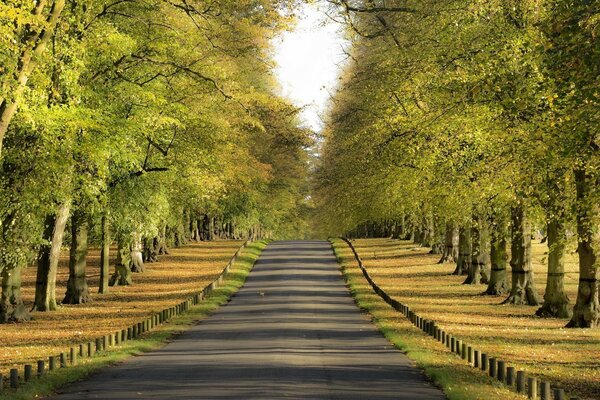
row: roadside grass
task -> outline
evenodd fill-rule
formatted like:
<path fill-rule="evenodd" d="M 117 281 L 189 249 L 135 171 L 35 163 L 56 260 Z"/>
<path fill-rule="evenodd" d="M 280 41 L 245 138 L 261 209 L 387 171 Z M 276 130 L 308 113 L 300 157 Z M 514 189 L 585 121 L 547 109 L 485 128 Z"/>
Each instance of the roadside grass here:
<path fill-rule="evenodd" d="M 192 293 L 204 287 L 219 275 L 226 264 L 243 242 L 239 241 L 217 241 L 190 244 L 179 248 L 171 248 L 168 255 L 160 256 L 159 262 L 146 264 L 146 272 L 134 274 L 132 287 L 111 287 L 109 294 L 97 294 L 99 277 L 99 249 L 92 249 L 87 259 L 88 265 L 87 275 L 92 301 L 81 305 L 61 305 L 57 311 L 49 312 L 32 312 L 33 320 L 24 323 L 12 324 L 0 324 L 0 374 L 6 376 L 10 368 L 21 368 L 23 363 L 34 363 L 38 359 L 66 351 L 75 344 L 90 341 L 97 337 L 112 333 L 144 319 L 155 312 L 176 305 Z M 36 268 L 30 267 L 24 271 L 22 292 L 24 302 L 28 308 L 32 308 L 35 290 Z M 68 252 L 64 252 L 60 262 L 57 277 L 57 299 L 62 301 L 68 278 Z"/>
<path fill-rule="evenodd" d="M 436 321 L 440 327 L 491 355 L 507 361 L 509 365 L 516 367 L 565 389 L 569 395 L 577 395 L 584 399 L 600 399 L 600 331 L 589 329 L 564 329 L 567 320 L 538 318 L 534 314 L 537 307 L 527 306 L 499 305 L 507 296 L 482 296 L 485 285 L 462 285 L 465 276 L 453 276 L 454 264 L 441 265 L 436 263 L 440 256 L 426 254 L 429 249 L 418 248 L 411 242 L 386 239 L 361 239 L 353 242 L 367 269 L 377 284 L 395 299 L 407 305 L 424 318 Z M 520 398 L 511 392 L 494 395 L 493 391 L 482 395 L 486 389 L 473 386 L 476 378 L 497 387 L 497 383 L 470 367 L 439 344 L 419 331 L 370 291 L 345 243 L 335 240 L 335 246 L 356 289 L 358 302 L 371 312 L 384 333 L 400 344 L 447 392 L 451 399 L 497 399 Z M 533 247 L 534 268 L 538 293 L 543 296 L 546 281 L 545 262 L 547 246 L 536 242 Z M 565 286 L 571 300 L 575 299 L 577 287 L 577 265 L 575 257 L 572 253 L 567 260 Z M 436 359 L 438 349 L 447 354 L 447 359 Z M 413 329 L 420 340 L 409 334 Z M 460 385 L 469 385 L 463 392 Z M 469 397 L 468 392 L 472 392 L 476 397 Z"/>
<path fill-rule="evenodd" d="M 215 312 L 221 305 L 226 303 L 243 285 L 254 264 L 266 246 L 266 241 L 250 243 L 235 263 L 220 288 L 216 289 L 203 301 L 199 304 L 191 307 L 187 313 L 174 317 L 167 322 L 144 334 L 137 339 L 125 342 L 106 351 L 98 352 L 94 357 L 80 359 L 77 366 L 57 369 L 27 383 L 23 383 L 19 389 L 6 389 L 0 395 L 0 400 L 26 400 L 48 396 L 66 384 L 80 380 L 104 367 L 113 365 L 139 354 L 160 348 L 201 320 Z"/>

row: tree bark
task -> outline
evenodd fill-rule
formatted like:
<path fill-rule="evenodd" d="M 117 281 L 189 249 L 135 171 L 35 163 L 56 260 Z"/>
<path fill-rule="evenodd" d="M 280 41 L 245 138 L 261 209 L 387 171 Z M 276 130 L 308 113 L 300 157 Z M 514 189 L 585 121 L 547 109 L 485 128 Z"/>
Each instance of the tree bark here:
<path fill-rule="evenodd" d="M 507 277 L 507 262 L 508 258 L 507 253 L 507 234 L 505 222 L 503 221 L 492 220 L 491 241 L 491 250 L 490 254 L 491 262 L 491 272 L 488 286 L 484 294 L 487 295 L 505 295 L 509 290 L 509 285 Z"/>
<path fill-rule="evenodd" d="M 17 322 L 23 322 L 32 319 L 24 304 L 21 295 L 21 275 L 24 265 L 19 265 L 11 268 L 5 266 L 2 271 L 1 275 L 2 281 L 2 294 L 0 298 L 0 323 Z"/>
<path fill-rule="evenodd" d="M 168 249 L 167 236 L 167 226 L 163 225 L 162 229 L 159 232 L 157 239 L 158 240 L 155 246 L 158 255 L 168 255 L 169 253 Z"/>
<path fill-rule="evenodd" d="M 118 241 L 118 247 L 115 270 L 109 281 L 109 286 L 125 286 L 132 285 L 132 272 L 130 267 L 131 261 L 131 254 L 129 242 L 120 237 Z"/>
<path fill-rule="evenodd" d="M 441 259 L 437 262 L 440 264 L 456 262 L 458 258 L 458 254 L 459 232 L 458 228 L 455 223 L 447 223 L 446 225 L 444 245 L 444 250 Z"/>
<path fill-rule="evenodd" d="M 485 272 L 487 261 L 486 247 L 484 243 L 484 231 L 480 217 L 474 217 L 474 224 L 471 230 L 471 262 L 467 273 L 467 277 L 463 283 L 464 284 L 480 284 L 485 283 Z"/>
<path fill-rule="evenodd" d="M 580 277 L 577 298 L 572 317 L 566 327 L 589 328 L 595 328 L 600 326 L 599 280 L 600 262 L 598 255 L 600 244 L 600 234 L 597 230 L 598 205 L 592 198 L 594 183 L 593 178 L 584 170 L 578 168 L 575 172 L 577 207 L 577 223 L 579 266 Z"/>
<path fill-rule="evenodd" d="M 86 270 L 87 264 L 86 259 L 88 251 L 88 227 L 89 223 L 87 217 L 81 213 L 77 212 L 71 217 L 71 236 L 72 234 L 69 262 L 69 279 L 67 285 L 67 289 L 62 304 L 82 304 L 91 301 L 86 278 Z"/>
<path fill-rule="evenodd" d="M 531 228 L 527 219 L 523 206 L 519 205 L 512 208 L 511 213 L 511 262 L 512 288 L 508 297 L 502 304 L 533 305 L 540 305 L 540 299 L 535 287 L 533 270 L 531 264 Z"/>
<path fill-rule="evenodd" d="M 56 215 L 48 215 L 45 222 L 44 239 L 49 241 L 49 244 L 45 244 L 40 247 L 37 263 L 37 268 L 36 287 L 33 310 L 36 311 L 53 311 L 58 308 L 56 298 L 56 277 L 66 224 L 68 220 L 71 206 L 71 201 L 69 200 L 62 203 L 59 207 Z"/>
<path fill-rule="evenodd" d="M 459 252 L 457 261 L 457 265 L 453 275 L 465 275 L 469 271 L 471 262 L 472 243 L 471 242 L 471 228 L 462 228 L 462 226 L 459 230 Z"/>
<path fill-rule="evenodd" d="M 570 318 L 572 314 L 569 305 L 569 300 L 564 289 L 564 259 L 566 243 L 566 233 L 564 223 L 556 219 L 553 219 L 547 223 L 547 234 L 549 251 L 548 254 L 548 275 L 544 299 L 544 304 L 536 311 L 536 315 L 543 317 L 547 317 Z"/>
<path fill-rule="evenodd" d="M 35 68 L 36 62 L 44 51 L 53 33 L 65 5 L 65 0 L 55 0 L 52 5 L 44 27 L 39 29 L 38 32 L 33 32 L 25 36 L 24 41 L 27 46 L 19 58 L 18 69 L 14 74 L 15 82 L 13 93 L 10 94 L 11 98 L 4 97 L 2 94 L 0 100 L 0 153 L 1 155 L 3 141 L 13 116 L 17 110 L 31 74 Z M 46 6 L 47 1 L 43 0 L 37 3 L 32 12 L 36 16 L 41 16 Z"/>
<path fill-rule="evenodd" d="M 109 267 L 110 245 L 110 228 L 107 216 L 103 214 L 101 222 L 102 236 L 101 240 L 102 242 L 100 260 L 100 269 L 99 294 L 105 294 L 109 292 Z"/>
<path fill-rule="evenodd" d="M 130 255 L 131 259 L 131 268 L 132 272 L 140 273 L 145 272 L 145 267 L 143 259 L 143 250 L 142 241 L 138 234 L 134 232 L 134 239 L 131 246 L 131 251 Z"/>

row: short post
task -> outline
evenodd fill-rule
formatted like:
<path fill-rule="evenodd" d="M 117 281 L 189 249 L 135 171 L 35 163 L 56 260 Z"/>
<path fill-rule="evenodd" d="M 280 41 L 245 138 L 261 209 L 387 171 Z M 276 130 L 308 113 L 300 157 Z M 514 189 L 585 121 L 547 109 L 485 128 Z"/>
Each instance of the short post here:
<path fill-rule="evenodd" d="M 452 337 L 450 339 L 450 349 L 453 353 L 455 350 L 455 339 L 456 338 Z"/>
<path fill-rule="evenodd" d="M 88 342 L 87 345 L 87 349 L 88 353 L 87 353 L 89 357 L 93 357 L 94 355 L 94 349 L 93 342 Z"/>
<path fill-rule="evenodd" d="M 102 342 L 102 349 L 105 350 L 109 348 L 109 340 L 108 335 L 105 335 L 101 338 Z"/>
<path fill-rule="evenodd" d="M 111 347 L 115 345 L 115 340 L 114 333 L 113 335 L 112 333 L 108 335 L 108 345 Z"/>
<path fill-rule="evenodd" d="M 131 327 L 128 327 L 127 330 L 127 340 L 131 340 L 133 337 L 133 331 Z"/>
<path fill-rule="evenodd" d="M 472 365 L 474 361 L 473 347 L 469 346 L 467 348 L 467 360 L 470 366 L 471 365 Z"/>
<path fill-rule="evenodd" d="M 70 364 L 73 366 L 77 365 L 77 356 L 76 349 L 73 347 L 71 347 L 70 350 Z"/>
<path fill-rule="evenodd" d="M 463 344 L 462 340 L 457 340 L 456 343 L 455 350 L 456 354 L 460 356 L 461 355 L 462 345 Z"/>
<path fill-rule="evenodd" d="M 541 381 L 540 386 L 540 392 L 541 400 L 551 400 L 551 387 L 550 382 L 546 381 Z"/>
<path fill-rule="evenodd" d="M 50 356 L 49 359 L 49 371 L 54 371 L 52 370 L 56 369 L 56 360 L 55 356 Z"/>
<path fill-rule="evenodd" d="M 443 329 L 441 332 L 441 341 L 444 345 L 446 342 L 446 333 Z"/>
<path fill-rule="evenodd" d="M 537 379 L 532 377 L 528 377 L 528 398 L 533 400 L 537 399 Z"/>
<path fill-rule="evenodd" d="M 45 364 L 44 360 L 38 360 L 37 363 L 37 373 L 38 377 L 40 377 L 44 375 L 45 371 Z"/>
<path fill-rule="evenodd" d="M 502 382 L 506 382 L 506 369 L 505 362 L 501 360 L 498 360 L 497 365 L 497 379 Z"/>
<path fill-rule="evenodd" d="M 84 344 L 80 344 L 79 347 L 79 357 L 81 358 L 85 357 L 85 348 Z"/>
<path fill-rule="evenodd" d="M 492 377 L 496 377 L 497 375 L 497 362 L 495 358 L 491 357 L 490 359 L 489 357 L 489 376 Z"/>
<path fill-rule="evenodd" d="M 127 330 L 125 329 L 124 328 L 121 332 L 121 342 L 125 342 L 127 339 Z"/>
<path fill-rule="evenodd" d="M 19 384 L 18 378 L 19 379 L 18 373 L 18 369 L 14 368 L 12 369 L 10 369 L 10 387 L 13 388 L 18 388 Z"/>
<path fill-rule="evenodd" d="M 96 352 L 98 352 L 102 350 L 102 339 L 100 338 L 96 338 L 95 344 L 96 346 Z"/>
<path fill-rule="evenodd" d="M 467 345 L 464 343 L 462 343 L 461 352 L 461 357 L 463 360 L 467 359 Z"/>
<path fill-rule="evenodd" d="M 480 355 L 480 351 L 478 350 L 474 350 L 474 354 L 473 367 L 476 368 L 480 368 L 480 363 L 481 358 Z"/>
<path fill-rule="evenodd" d="M 60 352 L 60 367 L 62 368 L 66 368 L 67 366 L 67 360 L 66 353 L 62 352 L 61 354 Z"/>
<path fill-rule="evenodd" d="M 115 341 L 115 345 L 119 345 L 121 342 L 121 333 L 122 332 L 118 331 L 114 334 Z"/>
<path fill-rule="evenodd" d="M 33 374 L 33 369 L 31 364 L 26 364 L 24 367 L 24 380 L 25 382 L 29 382 L 32 378 Z"/>
<path fill-rule="evenodd" d="M 566 400 L 564 389 L 560 389 L 556 388 L 558 389 L 554 389 L 553 394 L 554 392 L 554 400 Z"/>
<path fill-rule="evenodd" d="M 481 370 L 483 371 L 487 371 L 488 369 L 488 357 L 486 353 L 482 353 L 481 356 Z"/>
<path fill-rule="evenodd" d="M 506 380 L 506 384 L 511 387 L 514 386 L 515 382 L 515 368 L 511 366 L 509 367 L 507 367 L 506 372 L 507 370 Z"/>

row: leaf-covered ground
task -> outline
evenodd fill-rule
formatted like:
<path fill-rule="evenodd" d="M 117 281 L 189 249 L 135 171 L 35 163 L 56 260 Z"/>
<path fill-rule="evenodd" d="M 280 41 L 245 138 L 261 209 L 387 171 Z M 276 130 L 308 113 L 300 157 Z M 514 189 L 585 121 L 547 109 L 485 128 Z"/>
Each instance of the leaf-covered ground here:
<path fill-rule="evenodd" d="M 91 250 L 88 262 L 88 282 L 93 301 L 83 305 L 65 305 L 55 312 L 34 312 L 32 321 L 19 324 L 0 324 L 0 373 L 6 376 L 11 367 L 66 351 L 73 345 L 125 328 L 135 322 L 142 320 L 145 316 L 176 304 L 193 292 L 200 290 L 214 279 L 220 273 L 242 242 L 238 241 L 217 241 L 213 242 L 194 243 L 180 248 L 170 249 L 170 254 L 161 256 L 159 262 L 146 264 L 146 272 L 134 274 L 134 285 L 127 287 L 112 287 L 110 293 L 102 295 L 97 294 L 99 274 L 99 251 Z M 36 271 L 33 266 L 24 271 L 23 282 L 23 294 L 26 305 L 30 307 L 33 303 Z M 62 301 L 68 277 L 68 259 L 62 258 L 57 278 L 57 299 Z"/>
<path fill-rule="evenodd" d="M 567 319 L 542 319 L 534 315 L 537 307 L 527 306 L 499 305 L 506 296 L 482 296 L 485 285 L 461 285 L 465 277 L 451 275 L 455 264 L 437 264 L 439 256 L 427 254 L 429 249 L 417 248 L 409 242 L 386 239 L 365 239 L 354 241 L 357 250 L 374 280 L 394 298 L 408 305 L 422 317 L 434 320 L 447 331 L 484 352 L 507 361 L 511 365 L 545 379 L 565 389 L 567 393 L 589 399 L 600 399 L 600 329 L 564 329 Z M 441 350 L 438 343 L 423 335 L 423 341 L 412 335 L 397 338 L 415 352 L 423 352 L 417 362 L 428 364 L 431 368 L 443 370 L 455 362 L 438 354 Z M 400 319 L 393 316 L 395 312 L 384 304 L 378 306 L 376 300 L 366 300 L 376 305 L 375 318 L 380 318 L 388 335 L 410 332 Z M 546 281 L 545 262 L 547 247 L 536 242 L 533 249 L 535 276 L 538 292 L 543 295 Z M 575 254 L 570 254 L 566 267 L 567 271 L 566 286 L 571 301 L 575 300 L 578 278 Z M 454 398 L 508 398 L 500 392 L 495 396 L 492 392 L 483 397 L 464 397 L 460 395 Z M 350 263 L 349 253 L 341 245 L 336 243 L 345 263 Z M 456 374 L 480 374 L 476 371 L 464 371 L 457 365 Z M 428 363 L 427 358 L 435 359 L 434 364 Z M 451 382 L 452 376 L 446 376 L 444 371 L 443 376 Z M 462 388 L 453 388 L 460 393 Z"/>

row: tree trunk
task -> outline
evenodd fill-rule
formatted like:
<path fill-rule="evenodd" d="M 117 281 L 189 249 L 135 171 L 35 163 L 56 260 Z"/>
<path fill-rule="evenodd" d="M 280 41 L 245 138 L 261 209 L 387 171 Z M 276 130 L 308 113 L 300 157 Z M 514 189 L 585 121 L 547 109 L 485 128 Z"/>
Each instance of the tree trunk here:
<path fill-rule="evenodd" d="M 71 201 L 69 200 L 61 204 L 58 209 L 57 215 L 49 215 L 46 219 L 44 234 L 44 239 L 49 241 L 49 245 L 45 244 L 40 247 L 37 263 L 36 289 L 33 310 L 38 311 L 53 311 L 57 309 L 56 292 L 56 275 L 66 226 L 69 216 Z"/>
<path fill-rule="evenodd" d="M 114 274 L 110 277 L 109 284 L 111 286 L 123 286 L 132 285 L 132 274 L 130 266 L 131 262 L 130 249 L 129 243 L 121 237 L 118 241 L 118 248 Z"/>
<path fill-rule="evenodd" d="M 491 272 L 488 286 L 484 294 L 489 295 L 505 295 L 509 290 L 509 286 L 507 276 L 507 262 L 508 258 L 507 253 L 507 248 L 506 236 L 507 238 L 506 226 L 503 221 L 496 221 L 492 221 L 491 242 L 491 251 L 490 255 L 491 261 Z"/>
<path fill-rule="evenodd" d="M 10 124 L 11 120 L 18 108 L 30 76 L 34 69 L 36 62 L 44 51 L 53 33 L 65 5 L 65 0 L 55 0 L 46 19 L 46 23 L 43 28 L 38 31 L 25 35 L 25 39 L 27 46 L 19 58 L 18 69 L 15 73 L 14 91 L 4 98 L 4 93 L 0 94 L 0 127 L 0 155 L 2 148 L 3 140 Z M 36 3 L 32 12 L 33 16 L 37 17 L 41 16 L 47 4 L 47 0 L 42 0 Z"/>
<path fill-rule="evenodd" d="M 134 232 L 134 239 L 131 246 L 131 251 L 130 255 L 131 259 L 131 268 L 132 272 L 139 273 L 145 272 L 145 267 L 143 259 L 143 253 L 142 255 L 143 250 L 142 241 L 138 234 Z"/>
<path fill-rule="evenodd" d="M 72 234 L 69 262 L 69 279 L 67 285 L 67 290 L 64 298 L 62 304 L 82 304 L 90 301 L 89 290 L 86 279 L 86 268 L 87 266 L 86 259 L 88 251 L 88 221 L 86 216 L 77 212 L 71 217 L 71 236 Z"/>
<path fill-rule="evenodd" d="M 21 275 L 24 265 L 20 265 L 10 268 L 5 266 L 2 271 L 1 275 L 2 281 L 2 293 L 0 299 L 0 323 L 15 322 L 22 322 L 30 320 L 31 317 L 22 300 L 21 293 Z"/>
<path fill-rule="evenodd" d="M 446 225 L 444 250 L 441 259 L 437 262 L 440 264 L 456 262 L 458 258 L 459 228 L 453 223 L 447 223 Z"/>
<path fill-rule="evenodd" d="M 547 234 L 549 251 L 548 254 L 548 275 L 543 306 L 536 311 L 536 315 L 543 317 L 547 317 L 570 318 L 572 314 L 569 307 L 569 300 L 564 290 L 564 258 L 566 243 L 566 234 L 563 221 L 552 219 L 547 226 Z"/>
<path fill-rule="evenodd" d="M 152 238 L 143 238 L 143 255 L 142 262 L 148 262 L 152 263 L 158 261 L 158 247 L 159 237 L 154 237 Z"/>
<path fill-rule="evenodd" d="M 481 222 L 479 218 L 475 217 L 473 226 L 471 230 L 471 255 L 470 253 L 471 260 L 469 268 L 467 271 L 467 277 L 463 283 L 464 284 L 479 284 L 483 283 L 482 274 L 486 264 L 485 256 L 485 247 L 483 243 L 482 236 Z"/>
<path fill-rule="evenodd" d="M 110 228 L 107 216 L 103 214 L 101 222 L 102 235 L 101 240 L 102 242 L 100 258 L 100 267 L 99 294 L 105 294 L 109 292 L 109 267 L 110 245 Z"/>
<path fill-rule="evenodd" d="M 597 229 L 598 205 L 592 198 L 592 193 L 594 186 L 593 177 L 581 169 L 576 169 L 575 176 L 577 199 L 577 223 L 579 266 L 579 284 L 577 298 L 572 317 L 566 327 L 593 328 L 600 326 L 599 278 L 600 268 L 600 262 L 598 255 L 600 244 L 600 233 Z"/>
<path fill-rule="evenodd" d="M 163 225 L 162 229 L 160 230 L 158 235 L 157 237 L 158 241 L 155 246 L 158 255 L 167 255 L 169 254 L 168 250 L 167 235 L 167 226 Z"/>
<path fill-rule="evenodd" d="M 471 228 L 462 228 L 462 226 L 459 230 L 459 251 L 456 269 L 453 273 L 453 275 L 466 275 L 470 268 L 472 247 L 471 238 Z"/>
<path fill-rule="evenodd" d="M 511 258 L 510 262 L 512 277 L 512 287 L 509 296 L 502 304 L 532 305 L 539 305 L 540 301 L 539 296 L 535 287 L 533 270 L 531 264 L 531 228 L 525 214 L 524 208 L 520 205 L 512 208 L 511 213 Z"/>

